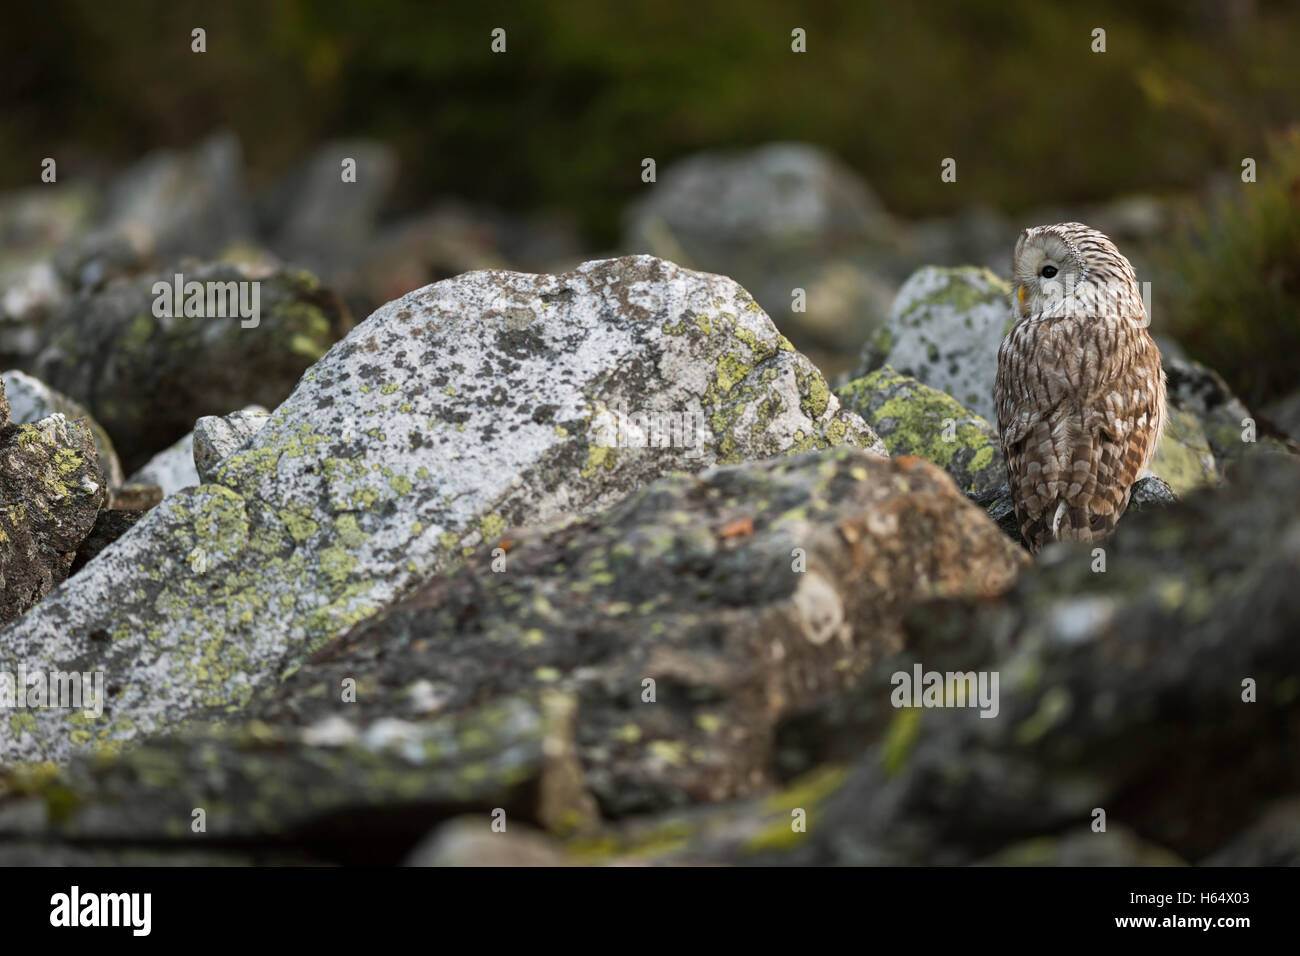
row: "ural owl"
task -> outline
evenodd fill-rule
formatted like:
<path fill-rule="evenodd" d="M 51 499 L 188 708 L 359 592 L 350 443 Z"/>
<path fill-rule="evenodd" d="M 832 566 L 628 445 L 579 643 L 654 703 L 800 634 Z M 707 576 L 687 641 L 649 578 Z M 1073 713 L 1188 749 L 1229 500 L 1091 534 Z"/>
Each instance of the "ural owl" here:
<path fill-rule="evenodd" d="M 1052 540 L 1091 541 L 1111 532 L 1128 505 L 1132 486 L 1152 460 L 1166 419 L 1166 385 L 1159 350 L 1146 328 L 1148 320 L 1133 268 L 1107 236 L 1078 222 L 1025 229 L 1018 239 L 1013 257 L 1012 298 L 1018 317 L 1000 347 L 994 394 L 1000 439 L 1007 466 L 1011 494 L 1022 536 L 1033 553 Z"/>

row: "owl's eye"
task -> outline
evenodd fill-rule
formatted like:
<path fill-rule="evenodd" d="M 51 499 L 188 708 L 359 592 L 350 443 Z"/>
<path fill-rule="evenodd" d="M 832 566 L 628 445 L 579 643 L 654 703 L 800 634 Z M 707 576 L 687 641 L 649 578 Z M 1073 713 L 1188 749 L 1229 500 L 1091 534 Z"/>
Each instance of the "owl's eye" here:
<path fill-rule="evenodd" d="M 1049 265 L 1044 265 L 1040 271 L 1042 277 L 1050 279 L 1057 275 L 1058 270 L 1055 266 Z"/>

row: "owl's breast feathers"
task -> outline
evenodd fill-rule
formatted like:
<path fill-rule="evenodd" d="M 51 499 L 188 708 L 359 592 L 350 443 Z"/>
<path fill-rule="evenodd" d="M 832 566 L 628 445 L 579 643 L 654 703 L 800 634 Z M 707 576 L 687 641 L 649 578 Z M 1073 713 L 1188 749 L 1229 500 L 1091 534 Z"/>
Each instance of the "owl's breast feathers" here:
<path fill-rule="evenodd" d="M 1141 324 L 1120 318 L 1082 318 L 1069 316 L 1018 321 L 1000 347 L 995 392 L 998 423 L 1012 497 L 1023 537 L 1034 553 L 1051 540 L 1095 540 L 1110 533 L 1127 506 L 1132 486 L 1154 455 L 1165 417 L 1165 383 L 1158 348 Z"/>

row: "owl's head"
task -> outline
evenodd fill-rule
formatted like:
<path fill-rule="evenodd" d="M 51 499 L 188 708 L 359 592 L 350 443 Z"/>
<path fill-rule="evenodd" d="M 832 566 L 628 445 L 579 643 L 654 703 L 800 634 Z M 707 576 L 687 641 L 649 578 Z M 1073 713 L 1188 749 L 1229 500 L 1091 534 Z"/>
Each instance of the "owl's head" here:
<path fill-rule="evenodd" d="M 1013 257 L 1012 280 L 1013 304 L 1022 318 L 1038 315 L 1063 315 L 1109 307 L 1108 302 L 1121 311 L 1131 309 L 1130 298 L 1136 287 L 1136 278 L 1131 266 L 1106 235 L 1083 224 L 1071 222 L 1028 228 L 1020 234 Z"/>

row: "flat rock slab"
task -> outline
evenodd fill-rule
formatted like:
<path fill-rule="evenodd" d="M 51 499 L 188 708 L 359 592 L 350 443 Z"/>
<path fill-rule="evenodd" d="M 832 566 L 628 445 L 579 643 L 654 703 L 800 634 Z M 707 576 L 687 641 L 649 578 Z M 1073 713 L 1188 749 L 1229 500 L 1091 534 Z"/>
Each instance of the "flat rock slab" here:
<path fill-rule="evenodd" d="M 3 761 L 64 760 L 76 749 L 158 732 L 199 713 L 232 713 L 330 639 L 379 611 L 414 586 L 509 527 L 602 508 L 664 473 L 839 444 L 864 446 L 883 456 L 885 448 L 859 416 L 843 411 L 816 368 L 789 347 L 751 297 L 733 281 L 644 256 L 593 262 L 558 277 L 479 271 L 427 287 L 382 307 L 316 364 L 257 434 L 217 468 L 214 482 L 172 494 L 43 604 L 0 634 L 0 651 L 38 666 L 72 661 L 107 674 L 111 698 L 102 718 L 88 724 L 78 711 L 36 710 L 25 712 L 21 731 L 5 742 Z M 689 441 L 658 447 L 684 435 L 685 415 L 696 427 Z"/>

